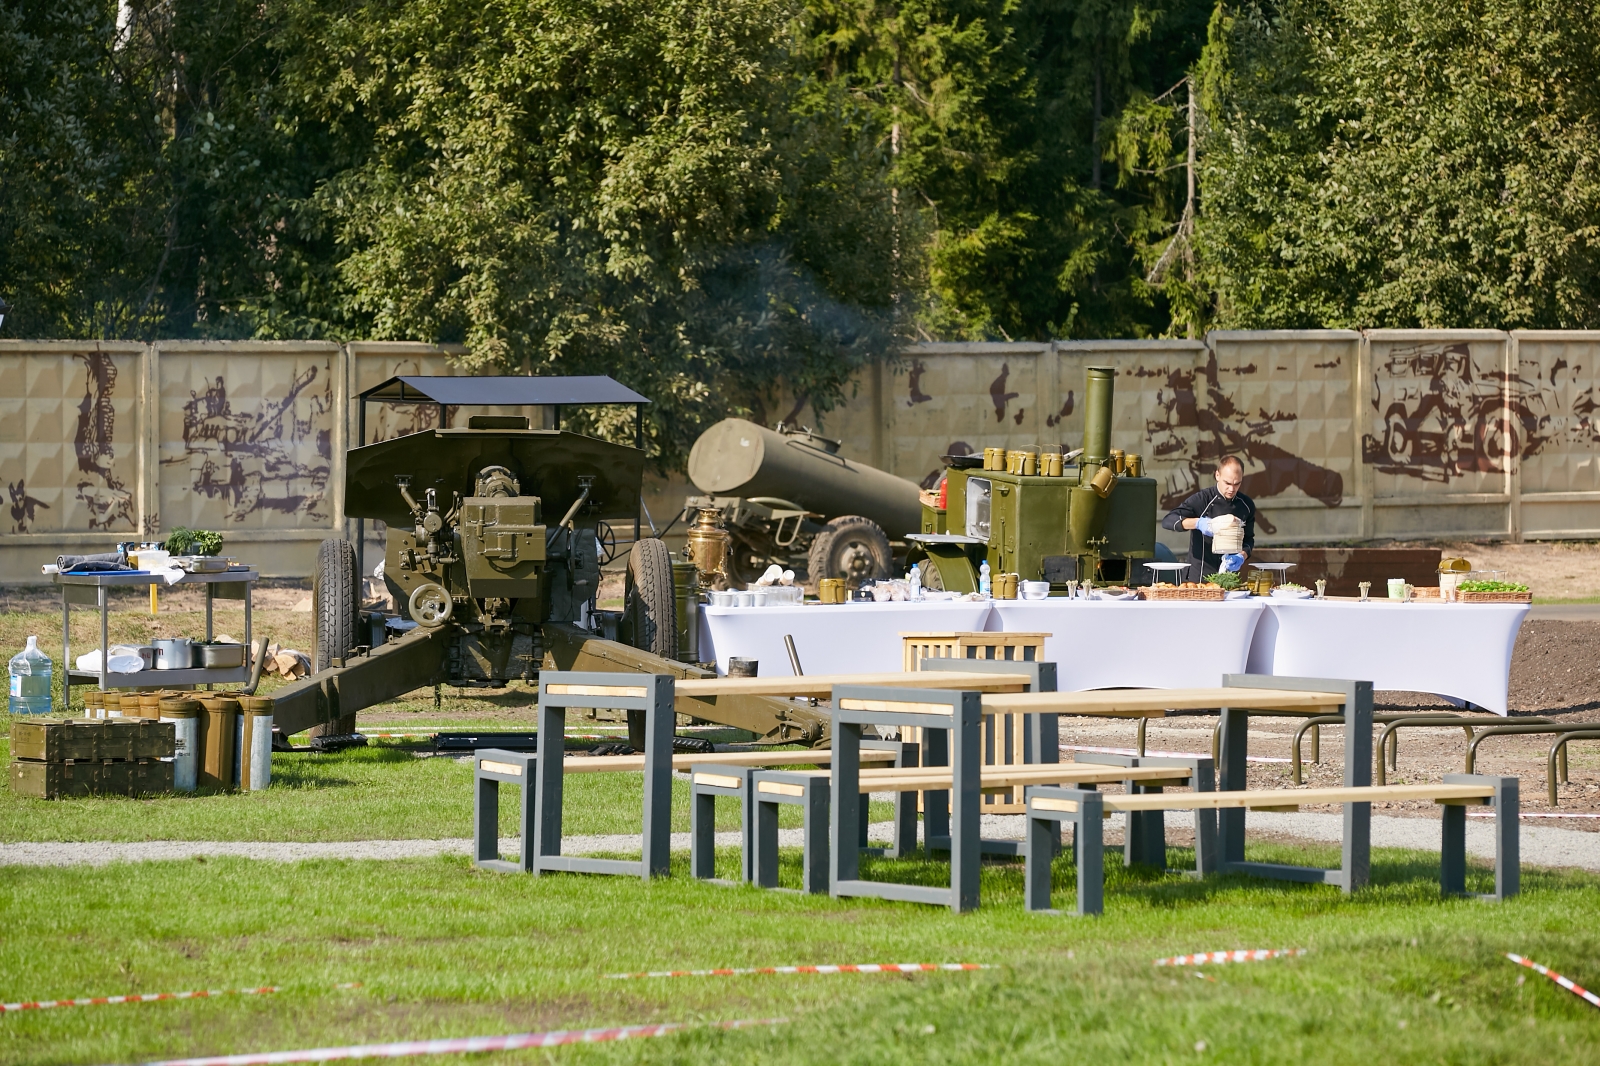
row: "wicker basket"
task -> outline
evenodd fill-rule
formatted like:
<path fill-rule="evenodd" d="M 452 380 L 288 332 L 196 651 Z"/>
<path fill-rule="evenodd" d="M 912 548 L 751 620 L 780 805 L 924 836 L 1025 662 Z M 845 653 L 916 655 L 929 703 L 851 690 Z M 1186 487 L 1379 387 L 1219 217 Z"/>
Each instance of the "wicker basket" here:
<path fill-rule="evenodd" d="M 1196 601 L 1219 602 L 1225 600 L 1225 592 L 1220 586 L 1210 585 L 1202 588 L 1165 588 L 1143 587 L 1138 590 L 1142 599 L 1153 601 Z"/>
<path fill-rule="evenodd" d="M 1456 597 L 1458 602 L 1467 603 L 1531 603 L 1532 597 L 1532 592 L 1499 592 L 1465 591 L 1457 590 Z"/>

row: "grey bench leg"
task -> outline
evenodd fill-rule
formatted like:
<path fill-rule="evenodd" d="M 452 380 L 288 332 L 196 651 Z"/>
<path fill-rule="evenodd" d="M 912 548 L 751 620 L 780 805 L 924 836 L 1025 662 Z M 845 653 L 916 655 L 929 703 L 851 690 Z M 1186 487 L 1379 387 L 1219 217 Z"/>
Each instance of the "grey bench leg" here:
<path fill-rule="evenodd" d="M 1164 811 L 1146 811 L 1142 812 L 1130 812 L 1125 815 L 1124 865 L 1129 866 L 1140 864 L 1151 866 L 1159 870 L 1166 870 L 1166 852 Z M 1144 787 L 1135 782 L 1129 782 L 1124 786 L 1129 794 L 1150 794 L 1163 792 L 1162 787 Z"/>
<path fill-rule="evenodd" d="M 1442 780 L 1447 784 L 1489 784 L 1495 789 L 1492 801 L 1496 816 L 1494 824 L 1496 843 L 1494 892 L 1486 898 L 1502 901 L 1520 893 L 1520 803 L 1519 778 L 1447 773 Z M 1441 887 L 1446 894 L 1459 894 L 1465 891 L 1465 835 L 1466 809 L 1459 805 L 1444 805 L 1445 827 L 1443 831 L 1441 866 Z M 1452 881 L 1446 881 L 1446 871 L 1452 870 L 1452 861 L 1460 870 L 1459 874 L 1451 873 Z M 1459 820 L 1460 828 L 1453 828 L 1451 818 L 1453 812 Z"/>
<path fill-rule="evenodd" d="M 1029 912 L 1051 912 L 1052 862 L 1055 852 L 1055 842 L 1060 832 L 1060 822 L 1055 819 L 1028 817 L 1025 846 L 1025 907 Z"/>
<path fill-rule="evenodd" d="M 499 792 L 499 781 L 481 777 L 477 780 L 474 801 L 474 833 L 473 862 L 479 864 L 499 859 L 498 834 Z"/>
<path fill-rule="evenodd" d="M 770 889 L 778 887 L 778 803 L 759 799 L 755 802 L 755 858 L 754 881 L 758 887 Z"/>
<path fill-rule="evenodd" d="M 1447 896 L 1462 895 L 1466 893 L 1465 873 L 1466 869 L 1465 837 L 1466 807 L 1461 804 L 1444 804 L 1441 809 L 1441 861 L 1440 872 L 1441 894 Z"/>
<path fill-rule="evenodd" d="M 1080 915 L 1103 914 L 1104 869 L 1103 852 L 1103 797 L 1097 792 L 1085 792 L 1080 795 L 1080 806 L 1076 823 L 1077 911 Z"/>
<path fill-rule="evenodd" d="M 709 879 L 714 877 L 714 847 L 716 795 L 711 793 L 694 792 L 692 796 L 691 819 L 691 876 L 698 879 Z"/>
<path fill-rule="evenodd" d="M 830 781 L 825 778 L 814 778 L 807 784 L 803 807 L 805 840 L 803 868 L 804 891 L 813 894 L 827 894 L 829 890 L 829 815 Z M 773 818 L 774 858 L 776 851 L 776 818 Z"/>

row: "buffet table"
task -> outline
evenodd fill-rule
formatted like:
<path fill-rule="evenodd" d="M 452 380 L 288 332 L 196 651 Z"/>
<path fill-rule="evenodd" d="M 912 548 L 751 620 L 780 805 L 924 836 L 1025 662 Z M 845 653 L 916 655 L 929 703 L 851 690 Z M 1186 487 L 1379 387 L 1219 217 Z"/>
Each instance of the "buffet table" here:
<path fill-rule="evenodd" d="M 984 631 L 992 608 L 988 602 L 946 601 L 917 603 L 896 602 L 825 605 L 744 607 L 701 606 L 700 660 L 717 662 L 718 673 L 726 674 L 730 655 L 759 660 L 761 676 L 789 676 L 792 672 L 783 637 L 792 634 L 804 672 L 822 674 L 900 671 L 903 663 L 901 632 Z"/>
<path fill-rule="evenodd" d="M 1034 601 L 1016 600 L 994 601 L 989 630 L 1052 633 L 1045 641 L 1044 658 L 1057 664 L 1059 690 L 1072 691 L 1119 687 L 1218 687 L 1224 673 L 1245 673 L 1253 636 L 1267 603 L 1259 599 L 1219 602 L 1074 600 L 1060 597 Z"/>
<path fill-rule="evenodd" d="M 1530 609 L 1527 604 L 1469 604 L 1270 600 L 1256 629 L 1248 660 L 1248 673 L 1371 680 L 1375 689 L 1432 693 L 1461 700 L 1503 716 L 1508 712 L 1507 693 L 1510 663 L 1517 634 Z"/>
<path fill-rule="evenodd" d="M 902 632 L 1046 632 L 1044 659 L 1058 664 L 1058 687 L 1065 692 L 1118 687 L 1213 687 L 1229 672 L 1372 681 L 1375 689 L 1434 693 L 1506 715 L 1510 661 L 1517 633 L 1530 608 L 1523 604 L 1445 604 L 1261 599 L 1202 602 L 1084 601 L 1056 597 L 1040 600 L 859 603 L 774 607 L 701 607 L 700 654 L 725 674 L 730 655 L 758 659 L 762 676 L 786 676 L 792 673 L 782 637 L 792 635 L 806 673 L 887 672 L 903 668 Z"/>

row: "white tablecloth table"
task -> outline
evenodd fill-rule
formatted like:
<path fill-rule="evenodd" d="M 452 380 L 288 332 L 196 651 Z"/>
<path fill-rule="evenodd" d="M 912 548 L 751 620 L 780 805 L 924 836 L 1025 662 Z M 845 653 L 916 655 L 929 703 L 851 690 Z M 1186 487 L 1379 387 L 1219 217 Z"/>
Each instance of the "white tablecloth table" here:
<path fill-rule="evenodd" d="M 824 605 L 749 607 L 701 607 L 700 660 L 717 662 L 718 673 L 726 674 L 729 656 L 758 659 L 760 676 L 789 676 L 792 672 L 783 637 L 791 634 L 805 674 L 891 672 L 903 670 L 902 632 L 984 631 L 991 611 L 990 603 L 967 601 L 940 601 L 923 603 L 897 602 Z"/>
<path fill-rule="evenodd" d="M 1496 714 L 1506 714 L 1509 670 L 1515 639 L 1530 607 L 1522 604 L 1466 604 L 1272 600 L 1256 629 L 1248 662 L 1248 672 L 1372 681 L 1375 689 L 1425 692 L 1465 701 Z"/>
<path fill-rule="evenodd" d="M 1059 597 L 1035 601 L 995 601 L 989 628 L 1014 632 L 1047 632 L 1043 659 L 1057 663 L 1059 691 L 1075 691 L 1119 687 L 1217 687 L 1224 673 L 1244 673 L 1253 635 L 1266 606 L 1260 599 L 1219 602 L 1077 600 Z"/>

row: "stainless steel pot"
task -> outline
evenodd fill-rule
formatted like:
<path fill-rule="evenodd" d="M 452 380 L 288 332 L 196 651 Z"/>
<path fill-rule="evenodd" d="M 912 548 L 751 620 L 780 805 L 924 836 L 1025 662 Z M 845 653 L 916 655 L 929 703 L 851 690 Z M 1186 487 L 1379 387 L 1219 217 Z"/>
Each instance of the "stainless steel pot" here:
<path fill-rule="evenodd" d="M 153 641 L 155 649 L 155 669 L 162 670 L 189 669 L 194 665 L 194 654 L 193 641 L 189 638 L 166 638 Z"/>
<path fill-rule="evenodd" d="M 239 644 L 199 642 L 194 645 L 194 650 L 198 655 L 198 666 L 205 668 L 237 668 L 244 665 L 244 645 Z"/>

